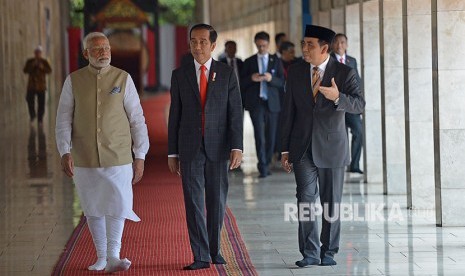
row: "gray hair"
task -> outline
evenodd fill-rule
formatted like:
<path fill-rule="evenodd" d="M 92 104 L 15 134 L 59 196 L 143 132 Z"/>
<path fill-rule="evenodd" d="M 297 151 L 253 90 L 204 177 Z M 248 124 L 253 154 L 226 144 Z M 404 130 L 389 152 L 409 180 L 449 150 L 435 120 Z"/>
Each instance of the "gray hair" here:
<path fill-rule="evenodd" d="M 87 49 L 88 47 L 88 43 L 89 43 L 95 38 L 103 37 L 104 38 L 108 39 L 104 33 L 100 32 L 92 32 L 88 34 L 84 37 L 82 44 L 83 44 L 83 50 Z"/>

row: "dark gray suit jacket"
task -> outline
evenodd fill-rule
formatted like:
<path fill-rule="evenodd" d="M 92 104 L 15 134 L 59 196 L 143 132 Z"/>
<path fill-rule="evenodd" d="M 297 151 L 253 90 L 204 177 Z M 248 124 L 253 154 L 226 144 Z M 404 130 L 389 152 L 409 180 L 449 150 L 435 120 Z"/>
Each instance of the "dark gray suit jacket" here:
<path fill-rule="evenodd" d="M 223 63 L 212 60 L 208 81 L 207 96 L 205 111 L 205 121 L 204 140 L 206 155 L 212 161 L 229 159 L 231 149 L 243 149 L 243 121 L 241 97 L 235 73 L 231 67 Z M 200 149 L 202 139 L 201 120 L 202 116 L 199 89 L 196 77 L 195 66 L 193 60 L 188 64 L 184 65 L 172 72 L 171 85 L 171 102 L 168 127 L 168 154 L 179 154 L 180 161 L 191 161 Z M 215 79 L 211 78 L 216 73 Z"/>
<path fill-rule="evenodd" d="M 345 65 L 346 65 L 356 70 L 356 71 L 358 75 L 357 60 L 355 58 L 346 54 Z M 331 53 L 331 56 L 336 59 L 336 57 L 335 53 Z"/>
<path fill-rule="evenodd" d="M 350 163 L 350 157 L 345 122 L 345 112 L 358 114 L 363 112 L 365 104 L 360 88 L 359 79 L 355 70 L 341 63 L 330 57 L 320 86 L 331 86 L 331 78 L 334 78 L 340 94 L 339 106 L 335 106 L 332 101 L 326 99 L 321 93 L 317 93 L 316 104 L 312 98 L 310 64 L 306 62 L 301 62 L 290 66 L 286 86 L 286 91 L 281 123 L 282 135 L 282 152 L 289 152 L 290 162 L 299 162 L 310 145 L 314 164 L 320 168 L 333 168 L 344 167 Z"/>
<path fill-rule="evenodd" d="M 251 78 L 252 74 L 259 72 L 257 53 L 244 61 L 243 68 L 241 74 L 241 89 L 245 97 L 245 109 L 252 110 L 260 104 L 260 82 L 253 82 Z M 272 80 L 267 83 L 268 87 L 268 102 L 267 100 L 268 107 L 271 112 L 279 112 L 281 109 L 280 98 L 279 94 L 283 87 L 284 83 L 284 70 L 280 59 L 275 55 L 269 54 L 269 58 L 267 70 L 272 76 Z"/>

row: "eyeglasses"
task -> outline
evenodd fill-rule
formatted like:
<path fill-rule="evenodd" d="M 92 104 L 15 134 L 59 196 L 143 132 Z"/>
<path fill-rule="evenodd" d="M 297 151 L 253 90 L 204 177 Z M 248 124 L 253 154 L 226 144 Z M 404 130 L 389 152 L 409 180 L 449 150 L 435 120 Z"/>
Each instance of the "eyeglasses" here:
<path fill-rule="evenodd" d="M 112 49 L 111 48 L 110 46 L 104 46 L 100 47 L 95 47 L 89 48 L 87 49 L 94 53 L 99 53 L 103 50 L 104 52 L 108 52 Z"/>

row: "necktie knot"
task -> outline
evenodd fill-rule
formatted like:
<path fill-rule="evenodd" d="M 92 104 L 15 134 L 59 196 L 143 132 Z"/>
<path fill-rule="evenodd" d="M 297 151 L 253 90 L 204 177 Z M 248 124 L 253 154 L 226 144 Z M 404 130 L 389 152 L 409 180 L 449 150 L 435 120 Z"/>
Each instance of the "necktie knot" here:
<path fill-rule="evenodd" d="M 200 70 L 203 72 L 201 73 L 205 73 L 206 69 L 206 66 L 205 65 L 201 65 L 200 68 Z"/>
<path fill-rule="evenodd" d="M 344 60 L 342 56 L 339 61 L 341 61 L 339 62 L 344 64 Z"/>

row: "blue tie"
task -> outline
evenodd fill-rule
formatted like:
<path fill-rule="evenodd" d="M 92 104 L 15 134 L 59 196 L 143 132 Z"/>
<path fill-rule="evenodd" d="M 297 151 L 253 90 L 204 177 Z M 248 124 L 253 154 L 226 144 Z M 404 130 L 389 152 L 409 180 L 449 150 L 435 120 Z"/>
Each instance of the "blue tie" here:
<path fill-rule="evenodd" d="M 262 100 L 267 100 L 268 98 L 268 89 L 266 81 L 262 81 L 261 83 L 260 90 L 260 98 L 264 99 Z M 265 56 L 261 56 L 260 59 L 261 59 L 261 63 L 262 67 L 261 74 L 264 74 L 267 70 L 265 59 Z"/>

